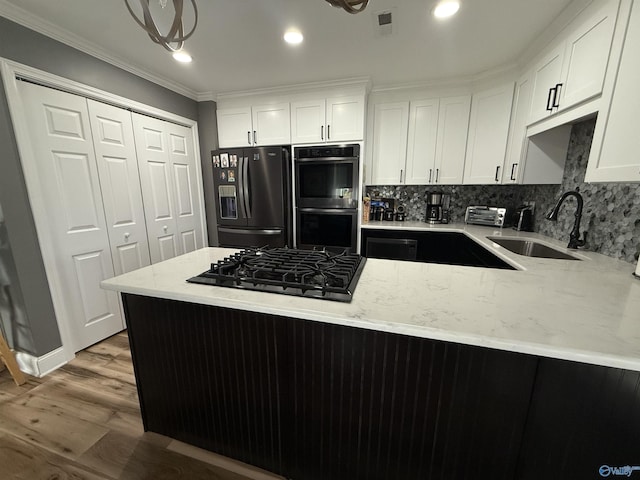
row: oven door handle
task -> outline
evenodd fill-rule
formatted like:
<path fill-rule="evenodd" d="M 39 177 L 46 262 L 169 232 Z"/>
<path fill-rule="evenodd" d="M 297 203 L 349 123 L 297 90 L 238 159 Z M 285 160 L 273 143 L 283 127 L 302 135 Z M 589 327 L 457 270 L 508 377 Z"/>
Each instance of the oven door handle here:
<path fill-rule="evenodd" d="M 283 233 L 282 229 L 257 229 L 259 230 L 242 229 L 228 228 L 218 227 L 218 232 L 227 233 L 249 234 L 272 235 L 279 235 Z"/>
<path fill-rule="evenodd" d="M 354 208 L 319 208 L 306 207 L 302 208 L 298 208 L 301 213 L 322 213 L 333 214 L 342 213 L 350 215 L 358 210 Z"/>

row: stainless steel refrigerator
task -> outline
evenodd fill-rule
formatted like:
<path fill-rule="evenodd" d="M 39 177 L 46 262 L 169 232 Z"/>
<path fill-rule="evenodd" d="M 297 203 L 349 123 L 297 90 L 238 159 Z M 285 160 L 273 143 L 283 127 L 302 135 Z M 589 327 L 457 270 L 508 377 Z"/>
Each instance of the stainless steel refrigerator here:
<path fill-rule="evenodd" d="M 223 247 L 274 247 L 291 246 L 291 229 L 290 152 L 287 146 L 264 147 L 212 150 L 212 156 L 219 244 Z"/>

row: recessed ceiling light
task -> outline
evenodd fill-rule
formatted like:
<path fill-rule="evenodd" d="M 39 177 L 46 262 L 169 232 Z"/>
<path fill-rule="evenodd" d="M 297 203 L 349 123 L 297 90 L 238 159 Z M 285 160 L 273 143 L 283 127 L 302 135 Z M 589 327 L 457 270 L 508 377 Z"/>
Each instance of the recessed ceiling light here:
<path fill-rule="evenodd" d="M 437 18 L 445 18 L 449 17 L 453 15 L 458 11 L 460 7 L 460 3 L 458 1 L 448 0 L 443 0 L 438 3 L 433 11 L 433 15 Z"/>
<path fill-rule="evenodd" d="M 304 38 L 302 34 L 299 30 L 292 29 L 287 31 L 284 35 L 284 39 L 287 43 L 292 44 L 299 44 L 303 41 L 303 37 Z"/>
<path fill-rule="evenodd" d="M 188 63 L 192 62 L 192 57 L 187 53 L 183 51 L 178 51 L 173 53 L 173 58 L 177 61 L 183 63 Z"/>

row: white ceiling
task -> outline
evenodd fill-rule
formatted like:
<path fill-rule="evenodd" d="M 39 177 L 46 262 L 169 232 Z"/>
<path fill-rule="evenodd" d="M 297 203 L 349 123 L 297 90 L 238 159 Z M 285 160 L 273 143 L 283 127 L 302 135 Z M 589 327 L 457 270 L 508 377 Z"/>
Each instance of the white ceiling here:
<path fill-rule="evenodd" d="M 369 76 L 375 85 L 410 83 L 477 74 L 516 62 L 530 44 L 572 0 L 463 0 L 459 14 L 446 21 L 438 21 L 429 14 L 436 0 L 371 0 L 365 12 L 353 15 L 332 7 L 323 0 L 197 0 L 200 18 L 196 32 L 186 43 L 185 48 L 195 59 L 190 65 L 177 64 L 163 48 L 153 43 L 129 15 L 123 0 L 0 0 L 0 15 L 34 26 L 54 37 L 119 64 L 127 64 L 144 75 L 194 98 L 242 90 L 363 76 Z M 375 13 L 396 7 L 393 19 L 394 35 L 382 37 L 374 33 Z M 284 30 L 295 26 L 303 32 L 305 41 L 294 48 L 281 41 Z"/>

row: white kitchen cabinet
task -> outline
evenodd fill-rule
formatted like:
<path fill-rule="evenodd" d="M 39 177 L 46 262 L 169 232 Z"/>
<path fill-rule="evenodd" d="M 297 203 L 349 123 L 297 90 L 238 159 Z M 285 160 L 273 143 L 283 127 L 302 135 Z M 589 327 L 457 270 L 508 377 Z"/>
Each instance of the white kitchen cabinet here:
<path fill-rule="evenodd" d="M 375 104 L 373 110 L 373 136 L 371 140 L 372 160 L 372 167 L 371 184 L 378 185 L 395 185 L 404 183 L 406 175 L 405 166 L 406 161 L 409 106 L 409 101 L 389 103 Z"/>
<path fill-rule="evenodd" d="M 202 214 L 198 195 L 200 191 L 196 176 L 197 161 L 195 157 L 193 137 L 190 129 L 165 121 L 134 113 L 133 118 L 134 131 L 138 155 L 138 160 L 151 258 L 153 264 L 203 247 Z"/>
<path fill-rule="evenodd" d="M 410 102 L 409 122 L 405 184 L 428 184 L 434 182 L 436 176 L 435 167 L 438 126 L 439 98 Z"/>
<path fill-rule="evenodd" d="M 529 111 L 532 99 L 532 86 L 533 82 L 531 73 L 527 73 L 516 82 L 511 122 L 507 152 L 502 175 L 502 184 L 518 183 L 522 177 L 523 164 L 525 152 L 525 146 L 526 130 Z"/>
<path fill-rule="evenodd" d="M 531 109 L 529 124 L 534 123 L 556 113 L 567 109 L 598 95 L 602 92 L 604 77 L 607 69 L 618 8 L 619 0 L 609 0 L 601 2 L 595 2 L 578 16 L 576 20 L 568 27 L 566 35 L 562 37 L 559 43 L 553 45 L 534 68 L 533 88 Z"/>
<path fill-rule="evenodd" d="M 437 98 L 402 102 L 375 104 L 373 108 L 372 184 L 413 184 L 418 185 L 441 184 L 462 184 L 471 100 L 471 95 L 453 97 Z"/>
<path fill-rule="evenodd" d="M 221 109 L 217 110 L 218 133 L 220 148 L 255 146 L 280 145 L 291 143 L 289 103 L 278 103 L 280 104 L 259 105 L 247 107 Z"/>
<path fill-rule="evenodd" d="M 610 100 L 602 108 L 596 124 L 585 180 L 589 182 L 640 182 L 640 137 L 638 133 L 637 120 L 640 109 L 640 20 L 640 3 L 633 2 L 618 67 L 614 75 L 607 79 L 604 96 Z"/>
<path fill-rule="evenodd" d="M 291 103 L 291 140 L 292 144 L 317 143 L 327 143 L 351 141 L 359 141 L 363 139 L 364 127 L 364 96 L 346 96 L 324 99 L 307 100 Z"/>
<path fill-rule="evenodd" d="M 493 184 L 500 183 L 506 152 L 514 89 L 514 83 L 509 83 L 500 87 L 473 94 L 472 100 L 463 183 L 468 184 Z"/>
<path fill-rule="evenodd" d="M 460 96 L 441 98 L 439 103 L 438 130 L 436 141 L 436 153 L 434 167 L 434 174 L 432 183 L 443 184 L 462 184 L 466 152 L 466 142 L 468 133 L 471 104 L 471 95 Z"/>

